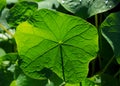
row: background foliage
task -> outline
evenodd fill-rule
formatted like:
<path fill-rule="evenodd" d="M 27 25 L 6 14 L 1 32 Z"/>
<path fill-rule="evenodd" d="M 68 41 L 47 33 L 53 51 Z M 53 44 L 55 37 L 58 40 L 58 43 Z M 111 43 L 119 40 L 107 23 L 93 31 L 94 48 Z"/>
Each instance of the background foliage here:
<path fill-rule="evenodd" d="M 60 86 L 119 86 L 120 82 L 120 39 L 119 41 L 120 35 L 119 25 L 120 19 L 120 0 L 0 0 L 0 77 L 0 86 Z"/>

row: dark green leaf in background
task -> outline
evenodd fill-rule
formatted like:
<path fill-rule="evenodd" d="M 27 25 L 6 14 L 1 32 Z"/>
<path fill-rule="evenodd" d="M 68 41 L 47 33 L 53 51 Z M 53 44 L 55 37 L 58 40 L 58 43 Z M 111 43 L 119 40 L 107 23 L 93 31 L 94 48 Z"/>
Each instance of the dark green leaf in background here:
<path fill-rule="evenodd" d="M 120 12 L 118 12 L 110 14 L 102 24 L 101 26 L 102 30 L 102 34 L 109 43 L 111 46 L 114 52 L 114 54 L 116 58 L 118 63 L 120 64 Z"/>
<path fill-rule="evenodd" d="M 102 80 L 101 86 L 119 86 L 120 84 L 120 79 L 116 78 L 113 76 L 109 74 L 104 74 L 101 76 Z"/>
<path fill-rule="evenodd" d="M 15 64 L 16 61 L 18 56 L 17 53 L 8 53 L 1 56 L 0 56 L 0 68 L 3 68 L 3 67 L 5 68 L 11 65 L 10 64 Z M 9 67 L 10 71 L 12 70 Z M 13 70 L 13 69 L 12 69 Z"/>
<path fill-rule="evenodd" d="M 118 1 L 116 0 L 58 0 L 64 8 L 65 8 L 69 11 L 83 18 L 87 18 L 91 16 L 96 15 L 96 14 L 104 12 L 113 8 L 118 4 Z"/>
<path fill-rule="evenodd" d="M 21 2 L 14 5 L 15 6 L 11 8 L 9 14 L 8 18 L 7 19 L 8 23 L 13 27 L 14 27 L 21 23 L 22 22 L 27 20 L 38 8 L 38 7 L 37 3 L 33 2 L 29 2 L 25 1 L 23 2 Z"/>
<path fill-rule="evenodd" d="M 97 29 L 93 26 L 82 19 L 77 17 L 72 16 L 57 12 L 44 9 L 42 9 L 34 13 L 34 14 L 29 20 L 19 25 L 16 32 L 15 37 L 17 44 L 19 54 L 21 58 L 21 67 L 24 72 L 31 77 L 38 79 L 46 77 L 49 78 L 51 71 L 55 73 L 62 79 L 66 82 L 73 83 L 79 82 L 83 80 L 87 77 L 88 69 L 89 62 L 94 58 L 96 57 L 98 49 L 98 40 Z"/>
<path fill-rule="evenodd" d="M 1 57 L 0 58 L 0 77 L 1 75 L 0 80 L 0 86 L 9 86 L 9 85 L 13 79 L 13 74 L 15 70 L 15 63 L 17 59 L 17 55 L 18 57 L 17 53 L 9 53 Z"/>
<path fill-rule="evenodd" d="M 6 4 L 6 0 L 0 0 L 0 15 L 2 10 L 4 8 Z"/>
<path fill-rule="evenodd" d="M 17 53 L 7 53 L 7 54 L 2 57 L 0 57 L 4 60 L 2 61 L 7 60 L 9 60 L 12 64 L 13 62 L 14 64 L 17 59 L 18 55 Z"/>

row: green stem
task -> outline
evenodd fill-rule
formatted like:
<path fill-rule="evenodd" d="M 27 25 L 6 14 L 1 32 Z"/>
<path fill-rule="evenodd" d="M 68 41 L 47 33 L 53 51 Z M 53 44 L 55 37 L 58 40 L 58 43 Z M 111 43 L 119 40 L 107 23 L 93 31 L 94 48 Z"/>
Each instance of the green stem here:
<path fill-rule="evenodd" d="M 82 86 L 82 82 L 80 82 L 80 86 Z"/>
<path fill-rule="evenodd" d="M 114 58 L 114 56 L 113 56 L 106 65 L 100 74 L 103 74 L 107 69 L 113 60 Z"/>
<path fill-rule="evenodd" d="M 116 77 L 120 74 L 120 68 L 119 71 L 113 76 Z"/>
<path fill-rule="evenodd" d="M 60 54 L 62 63 L 62 67 L 63 79 L 65 82 L 65 78 L 64 67 L 63 55 L 62 50 L 62 45 L 60 45 Z"/>
<path fill-rule="evenodd" d="M 98 29 L 98 15 L 96 13 L 95 18 L 95 25 Z"/>
<path fill-rule="evenodd" d="M 10 36 L 14 38 L 13 34 L 8 30 L 1 24 L 0 23 L 0 28 L 10 35 Z"/>

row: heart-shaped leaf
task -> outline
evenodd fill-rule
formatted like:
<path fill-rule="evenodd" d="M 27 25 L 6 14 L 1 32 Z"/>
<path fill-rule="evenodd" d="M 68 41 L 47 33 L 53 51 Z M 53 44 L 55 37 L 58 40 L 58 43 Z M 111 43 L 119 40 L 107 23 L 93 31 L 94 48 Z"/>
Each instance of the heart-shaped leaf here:
<path fill-rule="evenodd" d="M 51 71 L 55 73 L 62 79 L 66 82 L 68 82 L 73 83 L 82 81 L 87 75 L 89 62 L 96 56 L 98 49 L 98 37 L 96 28 L 92 25 L 80 18 L 61 13 L 44 9 L 40 9 L 42 10 L 37 11 L 29 20 L 19 25 L 16 32 L 15 37 L 17 44 L 19 54 L 22 60 L 21 67 L 25 73 L 31 77 L 39 79 L 40 78 L 46 76 L 47 76 L 48 79 L 51 72 L 49 71 Z"/>
<path fill-rule="evenodd" d="M 69 11 L 76 14 L 77 15 L 83 18 L 87 18 L 96 14 L 104 12 L 111 9 L 116 6 L 119 2 L 116 0 L 58 0 L 64 8 L 65 8 Z"/>
<path fill-rule="evenodd" d="M 116 12 L 118 13 L 114 13 L 110 14 L 102 24 L 101 26 L 102 30 L 102 34 L 109 43 L 111 46 L 113 50 L 115 56 L 119 64 L 120 64 L 120 27 L 119 29 L 120 25 L 120 12 Z"/>

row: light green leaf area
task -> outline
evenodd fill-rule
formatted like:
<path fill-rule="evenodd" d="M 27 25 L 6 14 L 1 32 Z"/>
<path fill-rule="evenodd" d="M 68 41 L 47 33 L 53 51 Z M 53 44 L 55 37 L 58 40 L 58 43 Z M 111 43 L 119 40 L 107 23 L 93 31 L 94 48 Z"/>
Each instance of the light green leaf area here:
<path fill-rule="evenodd" d="M 18 0 L 21 1 L 28 1 L 39 2 L 44 0 Z"/>
<path fill-rule="evenodd" d="M 23 74 L 20 74 L 16 80 L 12 81 L 13 82 L 9 85 L 12 86 L 45 86 L 47 82 L 47 80 L 38 80 L 30 78 Z"/>
<path fill-rule="evenodd" d="M 65 86 L 80 86 L 80 83 L 72 84 L 66 83 Z"/>
<path fill-rule="evenodd" d="M 42 77 L 47 76 L 45 77 L 49 78 L 50 72 L 49 73 L 50 70 L 57 74 L 58 76 L 66 82 L 74 83 L 79 82 L 85 78 L 86 78 L 88 71 L 88 66 L 90 61 L 94 58 L 95 58 L 98 50 L 98 38 L 97 29 L 92 25 L 84 20 L 80 18 L 61 13 L 45 9 L 42 9 L 38 11 L 26 22 L 20 24 L 17 28 L 17 30 L 15 34 L 15 39 L 17 43 L 18 52 L 22 60 L 21 67 L 22 69 L 28 76 L 39 79 Z"/>
<path fill-rule="evenodd" d="M 120 25 L 120 22 L 119 24 L 120 20 L 120 12 L 115 12 L 117 13 L 111 13 L 102 24 L 101 26 L 102 32 L 102 34 L 111 46 L 113 50 L 113 51 L 118 63 L 120 64 L 120 27 L 119 29 Z"/>
<path fill-rule="evenodd" d="M 1 11 L 6 4 L 6 0 L 0 0 L 0 12 L 1 12 Z M 1 13 L 0 13 L 0 14 L 1 14 Z"/>
<path fill-rule="evenodd" d="M 1 47 L 0 50 L 0 57 L 1 57 L 5 55 L 6 55 L 6 53 Z"/>
<path fill-rule="evenodd" d="M 10 9 L 9 16 L 7 18 L 8 23 L 13 27 L 17 26 L 18 25 L 22 22 L 27 20 L 38 8 L 38 7 L 37 3 L 33 2 L 22 1 L 24 2 L 20 2 L 16 4 Z"/>
<path fill-rule="evenodd" d="M 119 2 L 116 0 L 58 0 L 64 8 L 73 13 L 83 18 L 88 18 L 89 17 L 97 14 L 100 13 L 107 11 L 115 7 Z"/>
<path fill-rule="evenodd" d="M 16 80 L 13 80 L 10 85 L 11 86 L 18 86 L 16 84 Z"/>
<path fill-rule="evenodd" d="M 95 76 L 91 78 L 87 78 L 81 82 L 81 85 L 84 86 L 100 86 L 101 82 L 101 78 L 99 77 L 98 79 L 98 76 Z"/>
<path fill-rule="evenodd" d="M 2 56 L 6 55 L 6 53 L 1 47 L 0 50 L 0 70 L 2 66 Z"/>

